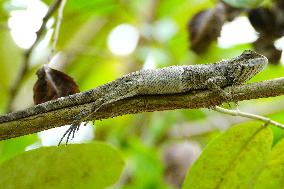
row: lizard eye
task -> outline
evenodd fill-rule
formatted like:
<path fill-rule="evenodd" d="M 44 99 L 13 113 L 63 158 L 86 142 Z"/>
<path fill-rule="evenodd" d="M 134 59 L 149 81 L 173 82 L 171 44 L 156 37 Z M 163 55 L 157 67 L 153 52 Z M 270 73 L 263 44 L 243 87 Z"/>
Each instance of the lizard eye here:
<path fill-rule="evenodd" d="M 252 51 L 248 50 L 245 50 L 242 54 L 243 57 L 247 59 L 251 58 L 252 56 Z"/>

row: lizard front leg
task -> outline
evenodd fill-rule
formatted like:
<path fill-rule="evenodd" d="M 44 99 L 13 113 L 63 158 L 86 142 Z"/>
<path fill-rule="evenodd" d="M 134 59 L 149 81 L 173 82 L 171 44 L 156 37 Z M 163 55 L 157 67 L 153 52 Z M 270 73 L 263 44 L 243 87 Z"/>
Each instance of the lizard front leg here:
<path fill-rule="evenodd" d="M 220 93 L 222 97 L 229 101 L 230 101 L 231 97 L 231 94 L 225 91 L 221 88 L 222 85 L 223 87 L 226 82 L 227 84 L 227 80 L 226 77 L 222 76 L 215 76 L 217 77 L 212 77 L 208 79 L 205 83 L 206 88 L 213 91 Z"/>

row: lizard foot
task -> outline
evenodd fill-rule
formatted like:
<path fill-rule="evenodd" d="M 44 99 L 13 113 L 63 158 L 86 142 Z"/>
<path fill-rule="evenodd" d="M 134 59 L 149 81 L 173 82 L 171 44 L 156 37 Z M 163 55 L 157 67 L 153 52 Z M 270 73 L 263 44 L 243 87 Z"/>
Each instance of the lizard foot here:
<path fill-rule="evenodd" d="M 80 124 L 80 122 L 78 123 L 79 122 L 75 123 L 71 124 L 71 125 L 61 138 L 58 144 L 58 146 L 60 145 L 62 141 L 65 137 L 66 136 L 67 136 L 66 143 L 67 146 L 70 137 L 72 134 L 72 138 L 70 139 L 73 139 L 75 135 L 75 133 L 79 130 Z"/>
<path fill-rule="evenodd" d="M 84 110 L 81 112 L 73 118 L 75 120 L 63 135 L 60 140 L 58 144 L 58 146 L 59 146 L 65 137 L 66 135 L 67 137 L 66 144 L 67 146 L 70 137 L 72 134 L 72 136 L 71 140 L 72 139 L 75 137 L 75 133 L 78 131 L 83 118 L 87 117 L 90 113 L 88 110 Z M 85 122 L 84 125 L 85 127 L 88 122 Z"/>

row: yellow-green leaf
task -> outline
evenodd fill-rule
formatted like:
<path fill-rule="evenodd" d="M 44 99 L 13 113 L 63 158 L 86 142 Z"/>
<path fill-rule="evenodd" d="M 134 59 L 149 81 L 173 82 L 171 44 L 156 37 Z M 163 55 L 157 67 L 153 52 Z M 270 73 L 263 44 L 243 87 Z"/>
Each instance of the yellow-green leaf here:
<path fill-rule="evenodd" d="M 283 189 L 284 187 L 284 140 L 282 139 L 272 150 L 271 154 L 265 166 L 258 179 L 254 188 L 255 189 Z"/>
<path fill-rule="evenodd" d="M 183 186 L 184 189 L 229 189 L 250 189 L 259 171 L 270 152 L 272 143 L 272 133 L 270 129 L 259 126 L 251 125 L 234 126 L 217 138 L 206 147 L 201 155 L 191 168 L 188 173 Z"/>
<path fill-rule="evenodd" d="M 65 146 L 41 148 L 36 150 L 29 151 L 5 162 L 0 167 L 0 185 L 7 189 L 28 189 L 35 188 L 48 189 L 52 188 L 61 189 L 94 188 L 99 189 L 114 184 L 118 179 L 121 173 L 124 163 L 118 151 L 108 144 L 100 143 L 92 143 L 88 144 L 77 144 Z"/>

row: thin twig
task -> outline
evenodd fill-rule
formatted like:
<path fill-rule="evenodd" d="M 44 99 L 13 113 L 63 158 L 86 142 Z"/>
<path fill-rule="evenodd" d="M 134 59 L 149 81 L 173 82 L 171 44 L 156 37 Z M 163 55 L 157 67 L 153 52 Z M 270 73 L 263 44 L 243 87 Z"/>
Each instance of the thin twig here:
<path fill-rule="evenodd" d="M 234 117 L 230 115 L 226 116 L 222 114 L 217 115 L 211 112 L 208 114 L 206 119 L 203 119 L 189 122 L 187 121 L 182 121 L 174 124 L 172 128 L 168 131 L 167 136 L 172 139 L 179 139 L 190 138 L 206 134 L 215 130 L 224 130 L 228 129 L 232 125 L 234 125 L 238 123 L 247 121 L 249 118 L 241 117 Z M 267 115 L 276 112 L 282 111 L 284 106 L 284 102 L 283 98 L 277 98 L 264 102 L 259 103 L 251 102 L 246 102 L 239 105 L 243 110 L 241 111 L 249 112 L 253 114 L 262 115 Z"/>
<path fill-rule="evenodd" d="M 65 5 L 67 0 L 62 0 L 60 4 L 60 6 L 58 12 L 58 16 L 56 25 L 54 34 L 53 41 L 50 53 L 48 57 L 48 62 L 47 62 L 48 64 L 51 60 L 55 51 L 56 45 L 58 40 L 60 28 L 63 17 L 63 13 Z"/>
<path fill-rule="evenodd" d="M 33 50 L 41 38 L 47 22 L 54 12 L 56 11 L 60 4 L 62 0 L 54 0 L 52 4 L 50 6 L 45 16 L 44 16 L 42 24 L 40 28 L 36 33 L 37 37 L 36 40 L 30 48 L 25 51 L 23 55 L 23 59 L 21 64 L 22 66 L 16 79 L 16 80 L 10 90 L 9 100 L 8 103 L 7 108 L 7 112 L 11 112 L 12 110 L 12 103 L 19 90 L 24 78 L 26 77 L 28 71 L 30 59 L 31 54 Z"/>
<path fill-rule="evenodd" d="M 247 113 L 246 112 L 242 112 L 239 110 L 231 110 L 219 107 L 220 106 L 217 106 L 212 109 L 218 112 L 234 116 L 239 116 L 256 120 L 263 122 L 266 124 L 271 124 L 276 126 L 282 129 L 284 129 L 284 125 L 275 121 L 272 120 L 266 117 L 265 117 L 258 115 Z"/>

